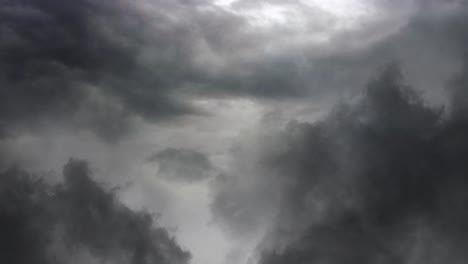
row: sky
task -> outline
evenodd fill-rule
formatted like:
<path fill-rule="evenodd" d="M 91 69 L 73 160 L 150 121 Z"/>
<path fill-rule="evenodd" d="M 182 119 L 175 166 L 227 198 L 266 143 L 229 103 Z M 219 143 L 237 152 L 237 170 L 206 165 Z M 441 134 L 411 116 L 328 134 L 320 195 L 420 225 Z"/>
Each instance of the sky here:
<path fill-rule="evenodd" d="M 177 264 L 391 264 L 411 264 L 466 263 L 468 241 L 468 167 L 465 163 L 468 151 L 468 3 L 463 0 L 74 0 L 0 0 L 0 235 L 0 262 L 21 264 L 148 263 Z"/>

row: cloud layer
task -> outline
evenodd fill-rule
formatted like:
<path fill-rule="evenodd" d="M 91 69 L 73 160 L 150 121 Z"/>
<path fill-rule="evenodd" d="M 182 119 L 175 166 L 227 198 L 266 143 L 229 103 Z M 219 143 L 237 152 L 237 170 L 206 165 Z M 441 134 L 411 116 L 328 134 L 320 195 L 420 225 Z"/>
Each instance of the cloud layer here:
<path fill-rule="evenodd" d="M 340 47 L 340 43 L 351 43 L 352 32 L 365 32 L 361 40 L 388 34 L 405 24 L 410 14 L 403 15 L 398 20 L 395 7 L 379 5 L 384 24 L 374 23 L 374 28 L 364 25 L 354 30 L 342 30 L 335 36 L 330 24 L 341 23 L 329 12 L 316 5 L 308 5 L 299 0 L 288 3 L 256 1 L 249 4 L 239 1 L 231 6 L 208 1 L 142 1 L 133 2 L 122 0 L 111 2 L 80 0 L 68 5 L 54 0 L 43 1 L 23 0 L 19 1 L 5 1 L 0 9 L 1 59 L 0 93 L 2 98 L 0 122 L 3 136 L 35 127 L 58 123 L 62 126 L 89 129 L 109 141 L 117 139 L 133 128 L 138 117 L 150 122 L 169 120 L 189 114 L 201 114 L 192 104 L 193 97 L 242 96 L 268 98 L 298 97 L 311 93 L 320 97 L 330 88 L 335 89 L 347 75 L 324 79 L 327 63 L 333 67 L 341 63 L 316 61 L 325 54 L 332 55 L 339 50 L 353 50 L 353 47 Z M 300 12 L 301 24 L 306 30 L 284 28 L 289 22 L 263 29 L 251 21 L 265 8 L 270 16 L 276 9 L 286 12 Z M 332 34 L 326 45 L 310 43 L 302 39 L 317 34 Z M 296 38 L 301 44 L 295 48 L 287 43 Z M 313 27 L 314 23 L 321 24 L 320 28 Z M 313 13 L 316 20 L 309 20 Z"/>

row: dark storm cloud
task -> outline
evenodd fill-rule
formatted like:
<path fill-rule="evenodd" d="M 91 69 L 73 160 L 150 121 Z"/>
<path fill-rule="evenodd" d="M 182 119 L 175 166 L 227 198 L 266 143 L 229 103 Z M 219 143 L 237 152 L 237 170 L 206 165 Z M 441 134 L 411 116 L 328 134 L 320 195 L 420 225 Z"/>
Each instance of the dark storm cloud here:
<path fill-rule="evenodd" d="M 397 65 L 391 65 L 369 83 L 361 100 L 357 104 L 341 104 L 326 118 L 313 124 L 292 122 L 277 139 L 280 144 L 259 156 L 250 166 L 262 167 L 264 176 L 256 176 L 268 186 L 273 186 L 270 181 L 283 182 L 276 190 L 282 193 L 277 216 L 273 221 L 273 225 L 259 246 L 260 263 L 269 264 L 298 263 L 437 263 L 442 262 L 463 263 L 467 257 L 465 248 L 468 242 L 466 205 L 468 207 L 467 184 L 468 167 L 465 160 L 468 154 L 467 119 L 456 111 L 446 111 L 428 106 L 416 91 L 404 84 Z M 237 221 L 235 217 L 244 210 L 249 210 L 251 203 L 248 199 L 230 206 L 226 212 L 215 207 L 213 212 L 239 224 L 245 224 L 247 229 L 250 224 Z M 466 90 L 466 69 L 456 77 L 455 85 L 449 87 L 450 91 Z M 457 110 L 466 103 L 466 95 L 458 94 L 450 104 Z M 218 188 L 218 200 L 225 193 L 237 197 L 249 197 L 244 193 L 234 194 Z M 240 199 L 231 199 L 232 204 Z"/>
<path fill-rule="evenodd" d="M 211 177 L 214 171 L 214 167 L 208 157 L 203 153 L 195 150 L 187 149 L 180 149 L 168 148 L 152 155 L 148 160 L 149 162 L 158 164 L 158 175 L 164 178 L 171 180 L 185 182 L 196 182 Z"/>
<path fill-rule="evenodd" d="M 179 88 L 203 87 L 212 93 L 220 94 L 255 95 L 267 96 L 286 93 L 286 86 L 291 86 L 289 80 L 298 80 L 295 70 L 289 70 L 290 63 L 275 63 L 270 67 L 260 65 L 249 70 L 254 72 L 247 82 L 243 81 L 247 76 L 230 73 L 230 67 L 222 67 L 217 64 L 230 64 L 230 58 L 237 55 L 231 51 L 250 50 L 253 46 L 255 34 L 247 34 L 243 31 L 248 27 L 245 19 L 217 8 L 205 1 L 181 2 L 156 1 L 152 3 L 135 2 L 119 1 L 110 2 L 79 0 L 69 4 L 54 0 L 42 1 L 26 0 L 16 1 L 4 0 L 0 9 L 0 71 L 0 94 L 1 102 L 0 127 L 3 135 L 10 134 L 51 121 L 91 129 L 103 138 L 113 140 L 126 133 L 132 124 L 132 117 L 139 116 L 148 121 L 159 121 L 197 112 L 184 97 L 178 96 L 186 90 Z M 211 7 L 210 11 L 199 11 L 203 7 Z"/>
<path fill-rule="evenodd" d="M 415 244 L 411 237 L 421 226 L 431 225 L 444 218 L 443 213 L 437 221 L 434 216 L 439 214 L 437 203 L 445 198 L 442 190 L 437 190 L 438 186 L 451 184 L 450 176 L 458 179 L 459 175 L 448 176 L 441 166 L 445 161 L 439 160 L 443 155 L 433 142 L 438 140 L 438 127 L 439 115 L 437 111 L 425 107 L 414 94 L 400 83 L 395 69 L 389 69 L 370 85 L 362 102 L 355 106 L 341 106 L 325 120 L 313 125 L 295 125 L 285 132 L 289 146 L 280 156 L 271 157 L 281 173 L 295 179 L 288 188 L 280 221 L 273 237 L 284 240 L 282 232 L 293 233 L 292 238 L 283 251 L 264 253 L 261 263 L 301 263 L 327 261 L 331 263 L 405 263 Z"/>
<path fill-rule="evenodd" d="M 18 130 L 34 127 L 39 124 L 58 121 L 73 126 L 89 128 L 105 139 L 113 140 L 126 133 L 132 126 L 135 116 L 154 122 L 199 112 L 190 105 L 190 97 L 194 95 L 211 96 L 249 96 L 280 99 L 286 97 L 295 97 L 311 94 L 319 98 L 343 84 L 349 84 L 352 77 L 345 71 L 338 71 L 331 77 L 322 66 L 328 63 L 315 59 L 318 52 L 303 48 L 294 49 L 286 45 L 271 54 L 265 53 L 264 48 L 284 42 L 281 29 L 264 31 L 252 25 L 246 16 L 221 8 L 208 1 L 112 1 L 79 0 L 69 4 L 54 0 L 41 1 L 29 0 L 3 0 L 0 9 L 0 86 L 1 109 L 0 126 L 2 134 L 13 134 Z M 336 48 L 347 41 L 339 41 L 328 46 Z M 299 8 L 299 2 L 295 2 L 287 7 Z M 341 62 L 331 62 L 333 68 Z M 317 10 L 309 10 L 321 17 Z"/>
<path fill-rule="evenodd" d="M 129 209 L 119 201 L 115 190 L 109 190 L 91 178 L 91 173 L 86 162 L 71 159 L 65 166 L 63 172 L 64 182 L 56 185 L 47 184 L 39 176 L 30 174 L 20 169 L 11 169 L 3 171 L 0 176 L 1 185 L 0 226 L 2 235 L 0 239 L 0 258 L 2 262 L 23 264 L 32 263 L 77 263 L 81 261 L 87 263 L 101 263 L 105 262 L 142 264 L 147 263 L 181 264 L 188 262 L 189 254 L 180 248 L 165 229 L 157 226 L 152 215 L 144 211 L 136 212 Z"/>
<path fill-rule="evenodd" d="M 4 0 L 0 8 L 0 48 L 1 64 L 0 87 L 1 109 L 0 120 L 3 133 L 20 123 L 25 125 L 45 119 L 56 119 L 67 120 L 77 118 L 79 123 L 97 127 L 96 131 L 104 136 L 112 136 L 119 133 L 128 115 L 139 115 L 150 120 L 157 120 L 192 112 L 191 108 L 171 97 L 168 87 L 176 84 L 184 73 L 184 53 L 187 49 L 182 46 L 186 39 L 183 31 L 180 36 L 174 33 L 154 32 L 157 37 L 150 38 L 144 30 L 149 21 L 136 8 L 123 1 L 110 2 L 80 0 L 65 4 L 61 1 L 40 1 L 28 0 L 14 1 Z M 160 53 L 161 59 L 155 61 L 153 66 L 141 63 L 139 57 L 146 46 L 151 46 Z M 101 121 L 118 123 L 113 128 L 112 124 L 99 127 Z M 94 119 L 89 116 L 76 114 L 91 110 Z M 161 26 L 168 21 L 161 20 Z M 95 98 L 106 98 L 100 101 Z"/>
<path fill-rule="evenodd" d="M 145 121 L 156 122 L 199 112 L 190 105 L 190 96 L 250 96 L 275 99 L 304 97 L 311 94 L 317 100 L 337 93 L 344 87 L 360 87 L 375 65 L 388 61 L 396 54 L 407 54 L 397 49 L 413 41 L 397 37 L 397 44 L 374 49 L 363 54 L 341 55 L 332 55 L 338 50 L 350 50 L 342 45 L 354 39 L 351 33 L 339 39 L 332 39 L 327 48 L 289 47 L 284 40 L 290 32 L 281 27 L 265 30 L 255 27 L 246 16 L 217 6 L 209 1 L 112 1 L 81 0 L 68 4 L 55 0 L 40 1 L 30 0 L 3 0 L 0 9 L 0 99 L 0 132 L 5 135 L 43 124 L 48 125 L 50 121 L 74 127 L 89 128 L 106 140 L 116 140 L 133 127 L 135 117 L 142 117 Z M 305 8 L 319 20 L 327 14 L 311 8 Z M 377 25 L 371 32 L 377 35 L 388 31 L 387 27 Z M 295 1 L 283 7 L 305 10 L 301 3 Z M 278 45 L 277 51 L 268 53 L 265 48 Z M 325 30 L 312 28 L 303 36 Z M 252 8 L 260 8 L 262 3 L 254 3 Z M 419 30 L 418 36 L 429 35 Z M 452 32 L 460 32 L 454 26 Z"/>

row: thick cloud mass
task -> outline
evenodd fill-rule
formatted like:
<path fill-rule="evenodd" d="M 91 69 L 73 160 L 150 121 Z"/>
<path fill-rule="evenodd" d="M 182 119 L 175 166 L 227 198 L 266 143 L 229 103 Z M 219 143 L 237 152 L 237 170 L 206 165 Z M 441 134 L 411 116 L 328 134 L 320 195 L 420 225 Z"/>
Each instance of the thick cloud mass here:
<path fill-rule="evenodd" d="M 176 57 L 184 54 L 169 54 L 167 49 L 182 45 L 183 40 L 178 44 L 166 38 L 150 39 L 141 29 L 140 25 L 148 24 L 145 16 L 134 7 L 126 6 L 124 1 L 111 2 L 79 0 L 69 4 L 54 0 L 46 1 L 27 0 L 15 1 L 3 0 L 0 9 L 1 61 L 0 90 L 1 106 L 0 123 L 4 133 L 19 125 L 28 126 L 32 122 L 47 120 L 60 120 L 80 126 L 91 127 L 99 134 L 107 138 L 118 137 L 127 125 L 129 116 L 136 114 L 151 120 L 158 120 L 191 112 L 190 107 L 177 102 L 169 94 L 168 87 L 181 79 L 176 75 L 183 74 L 183 61 Z M 162 53 L 167 53 L 167 59 L 154 59 L 158 66 L 152 66 L 141 62 L 139 57 L 143 51 L 148 52 L 148 45 Z M 182 64 L 175 66 L 170 64 L 174 60 Z"/>
<path fill-rule="evenodd" d="M 454 111 L 447 112 L 427 106 L 416 92 L 404 84 L 397 66 L 390 66 L 381 75 L 370 82 L 362 99 L 353 105 L 341 104 L 327 118 L 313 124 L 291 123 L 278 139 L 284 143 L 275 150 L 263 153 L 259 165 L 267 176 L 259 176 L 267 185 L 272 186 L 268 181 L 281 181 L 285 183 L 276 190 L 283 193 L 278 215 L 259 247 L 261 264 L 310 263 L 447 263 L 462 263 L 466 260 L 467 228 L 468 215 L 466 211 L 468 200 L 466 193 L 468 168 L 465 160 L 468 153 L 467 120 L 458 110 L 466 99 L 460 88 L 466 75 L 466 69 L 461 72 L 451 90 L 457 95 L 452 103 Z M 236 210 L 225 217 L 250 208 L 250 202 L 245 202 L 230 207 Z M 214 207 L 215 214 L 224 214 L 221 209 Z M 224 189 L 218 189 L 223 197 Z M 238 197 L 246 197 L 241 192 Z"/>
<path fill-rule="evenodd" d="M 330 88 L 336 89 L 342 78 L 349 78 L 349 74 L 344 73 L 332 78 L 325 76 L 321 61 L 315 61 L 322 53 L 331 54 L 341 49 L 348 50 L 335 43 L 351 43 L 330 37 L 330 45 L 318 47 L 314 41 L 308 44 L 307 35 L 335 34 L 338 29 L 341 37 L 349 36 L 328 13 L 297 0 L 287 4 L 273 1 L 269 4 L 279 9 L 291 10 L 291 16 L 299 16 L 298 28 L 288 28 L 289 20 L 277 26 L 259 27 L 255 21 L 267 19 L 254 15 L 265 13 L 266 2 L 256 1 L 250 5 L 241 1 L 230 9 L 210 1 L 121 1 L 78 0 L 70 4 L 55 0 L 3 0 L 0 9 L 0 95 L 1 101 L 0 127 L 2 134 L 13 135 L 19 131 L 58 122 L 62 125 L 90 129 L 106 140 L 115 140 L 133 128 L 136 116 L 152 122 L 200 113 L 191 104 L 192 97 L 241 96 L 268 98 L 288 98 L 311 94 L 322 96 Z M 376 28 L 366 27 L 364 35 L 385 35 L 400 27 L 408 18 L 403 16 L 400 21 L 385 18 Z M 382 4 L 382 12 L 391 14 L 392 9 Z M 299 47 L 287 44 L 293 38 Z M 311 21 L 309 17 L 315 17 L 317 21 Z M 375 38 L 361 36 L 361 39 Z M 307 26 L 307 31 L 299 29 Z M 318 49 L 307 48 L 309 45 Z"/>
<path fill-rule="evenodd" d="M 70 160 L 63 170 L 64 182 L 54 186 L 46 184 L 40 177 L 26 173 L 20 169 L 11 169 L 2 172 L 0 176 L 1 185 L 0 224 L 1 233 L 0 244 L 0 258 L 2 262 L 23 264 L 36 263 L 50 264 L 55 263 L 123 263 L 141 264 L 148 263 L 179 264 L 188 263 L 189 254 L 180 248 L 165 229 L 157 226 L 153 221 L 153 216 L 146 212 L 134 212 L 120 203 L 114 190 L 108 190 L 92 179 L 86 161 Z"/>

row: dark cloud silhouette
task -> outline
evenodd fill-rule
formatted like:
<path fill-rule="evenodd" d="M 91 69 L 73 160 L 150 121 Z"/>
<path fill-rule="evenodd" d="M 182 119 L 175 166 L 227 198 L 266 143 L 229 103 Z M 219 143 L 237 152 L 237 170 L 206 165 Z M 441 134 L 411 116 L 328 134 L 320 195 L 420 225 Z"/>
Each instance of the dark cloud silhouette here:
<path fill-rule="evenodd" d="M 39 176 L 30 174 L 18 168 L 3 171 L 0 176 L 1 185 L 0 226 L 2 236 L 0 240 L 0 260 L 6 263 L 78 263 L 80 259 L 87 263 L 101 263 L 105 262 L 141 264 L 146 263 L 158 263 L 177 264 L 188 263 L 189 254 L 180 248 L 165 229 L 157 226 L 152 215 L 144 211 L 138 212 L 130 210 L 119 201 L 115 190 L 109 190 L 92 179 L 90 170 L 86 161 L 70 160 L 63 169 L 64 182 L 56 185 L 47 184 Z"/>
<path fill-rule="evenodd" d="M 458 110 L 446 111 L 428 105 L 414 89 L 406 85 L 397 66 L 391 65 L 369 83 L 361 100 L 353 104 L 342 103 L 324 119 L 313 124 L 292 122 L 276 138 L 278 145 L 263 152 L 247 166 L 257 166 L 257 179 L 281 194 L 277 216 L 273 219 L 269 230 L 258 248 L 260 264 L 305 263 L 437 263 L 441 262 L 462 263 L 467 257 L 464 249 L 468 242 L 466 205 L 468 205 L 466 156 L 468 152 L 467 120 Z M 261 192 L 258 188 L 248 191 L 256 194 L 251 202 L 246 194 L 241 191 L 229 187 L 215 189 L 215 204 L 222 204 L 221 198 L 228 194 L 234 197 L 244 197 L 244 200 L 232 199 L 229 211 L 215 206 L 213 210 L 218 220 L 233 226 L 240 225 L 252 229 L 252 224 L 236 220 L 236 216 L 249 209 Z M 467 96 L 460 92 L 466 90 L 464 80 L 466 73 L 464 69 L 449 90 L 456 94 L 451 103 L 454 109 L 461 109 Z M 270 195 L 271 203 L 277 203 L 277 199 Z M 282 183 L 275 186 L 271 181 Z M 257 210 L 262 214 L 262 206 Z"/>
<path fill-rule="evenodd" d="M 207 156 L 203 153 L 195 150 L 187 149 L 182 149 L 168 148 L 152 155 L 148 160 L 149 162 L 158 164 L 158 175 L 164 178 L 171 180 L 185 182 L 196 182 L 211 177 L 215 169 Z"/>
<path fill-rule="evenodd" d="M 343 107 L 318 124 L 300 126 L 301 137 L 295 138 L 286 152 L 274 159 L 277 167 L 290 177 L 295 177 L 295 183 L 289 187 L 284 206 L 287 219 L 309 219 L 309 223 L 301 230 L 297 230 L 297 238 L 282 251 L 263 254 L 261 263 L 306 263 L 315 261 L 333 263 L 426 263 L 438 257 L 439 252 L 431 252 L 431 242 L 416 237 L 417 233 L 430 234 L 447 246 L 450 256 L 444 256 L 442 261 L 462 261 L 467 258 L 458 245 L 466 244 L 467 238 L 465 222 L 468 216 L 463 209 L 468 203 L 465 193 L 467 168 L 462 161 L 465 155 L 467 138 L 462 135 L 467 122 L 452 115 L 444 119 L 440 110 L 430 108 L 409 88 L 402 84 L 397 69 L 387 69 L 378 79 L 370 83 L 363 100 L 357 106 Z"/>

